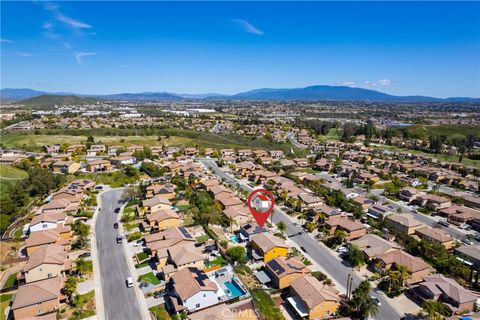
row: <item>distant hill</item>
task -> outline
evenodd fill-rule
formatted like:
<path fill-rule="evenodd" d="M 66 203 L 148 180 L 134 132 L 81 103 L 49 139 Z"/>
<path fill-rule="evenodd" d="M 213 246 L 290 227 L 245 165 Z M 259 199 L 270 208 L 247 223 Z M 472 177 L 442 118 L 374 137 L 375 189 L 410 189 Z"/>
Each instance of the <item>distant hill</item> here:
<path fill-rule="evenodd" d="M 46 92 L 42 91 L 38 91 L 31 89 L 25 88 L 17 89 L 5 88 L 7 89 L 2 89 L 0 92 L 0 98 L 3 100 L 14 100 L 14 101 L 26 99 L 33 97 L 35 97 L 40 95 L 49 94 Z"/>
<path fill-rule="evenodd" d="M 67 96 L 53 95 L 43 95 L 35 97 L 24 100 L 18 101 L 19 104 L 22 104 L 28 107 L 52 107 L 56 105 L 60 106 L 61 105 L 83 105 L 94 104 L 99 101 L 99 99 L 90 97 L 80 97 L 72 95 Z"/>
<path fill-rule="evenodd" d="M 99 99 L 131 101 L 171 101 L 194 100 L 265 100 L 288 101 L 361 101 L 384 102 L 461 102 L 480 103 L 480 98 L 458 97 L 444 98 L 446 99 L 424 96 L 397 96 L 369 89 L 357 88 L 342 86 L 317 85 L 303 88 L 278 89 L 270 88 L 257 89 L 232 95 L 210 94 L 180 94 L 165 92 L 155 92 L 125 93 L 102 95 L 83 95 L 68 93 L 50 93 L 28 89 L 1 89 L 0 96 L 4 99 L 17 101 L 23 99 L 47 95 L 61 97 L 70 97 L 75 96 L 79 99 L 88 99 L 85 97 L 91 97 Z"/>
<path fill-rule="evenodd" d="M 165 92 L 143 92 L 141 93 L 125 93 L 106 95 L 97 95 L 96 97 L 109 100 L 135 101 L 179 101 L 184 99 L 181 96 Z"/>

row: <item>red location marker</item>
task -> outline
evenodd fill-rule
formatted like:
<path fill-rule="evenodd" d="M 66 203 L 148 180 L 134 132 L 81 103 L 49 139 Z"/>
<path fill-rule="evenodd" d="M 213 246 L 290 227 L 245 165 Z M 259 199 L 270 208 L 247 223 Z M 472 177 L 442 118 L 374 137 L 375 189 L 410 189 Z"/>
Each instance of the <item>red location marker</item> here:
<path fill-rule="evenodd" d="M 274 207 L 274 198 L 273 193 L 265 189 L 256 189 L 250 193 L 247 203 L 250 211 L 253 216 L 258 224 L 263 227 L 264 223 L 266 222 L 272 211 Z"/>

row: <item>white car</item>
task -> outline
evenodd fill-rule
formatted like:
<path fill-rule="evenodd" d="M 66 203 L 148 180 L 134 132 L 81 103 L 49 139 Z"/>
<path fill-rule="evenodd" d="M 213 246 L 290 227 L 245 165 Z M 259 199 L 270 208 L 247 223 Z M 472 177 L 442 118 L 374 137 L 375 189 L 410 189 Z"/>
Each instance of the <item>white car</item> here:
<path fill-rule="evenodd" d="M 126 285 L 128 288 L 133 287 L 134 284 L 133 279 L 132 277 L 127 277 L 126 280 Z"/>
<path fill-rule="evenodd" d="M 381 306 L 381 302 L 379 301 L 377 297 L 373 296 L 369 297 L 374 301 L 375 304 L 376 302 L 377 306 Z"/>

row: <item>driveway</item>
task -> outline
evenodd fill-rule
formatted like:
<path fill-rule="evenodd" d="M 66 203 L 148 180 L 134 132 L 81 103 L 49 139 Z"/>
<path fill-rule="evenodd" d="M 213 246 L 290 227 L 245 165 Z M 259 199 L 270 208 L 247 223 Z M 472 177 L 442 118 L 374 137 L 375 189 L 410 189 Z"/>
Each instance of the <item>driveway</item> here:
<path fill-rule="evenodd" d="M 104 303 L 105 319 L 120 320 L 142 319 L 143 317 L 135 290 L 134 288 L 126 288 L 125 278 L 132 276 L 129 269 L 122 245 L 116 243 L 117 230 L 113 229 L 113 225 L 117 220 L 117 216 L 114 212 L 114 209 L 120 206 L 119 202 L 124 189 L 115 189 L 101 193 L 101 210 L 98 214 L 95 227 L 96 241 L 100 271 L 100 276 Z"/>

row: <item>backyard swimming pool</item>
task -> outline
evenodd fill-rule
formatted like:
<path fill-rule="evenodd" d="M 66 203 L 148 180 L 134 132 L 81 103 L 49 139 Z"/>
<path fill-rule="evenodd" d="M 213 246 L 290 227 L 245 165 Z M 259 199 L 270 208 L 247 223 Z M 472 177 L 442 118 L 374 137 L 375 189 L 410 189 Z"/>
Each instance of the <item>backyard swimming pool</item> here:
<path fill-rule="evenodd" d="M 238 243 L 238 237 L 235 235 L 231 235 L 230 238 L 230 240 L 234 243 Z"/>
<path fill-rule="evenodd" d="M 235 298 L 241 296 L 245 294 L 244 290 L 234 281 L 230 281 L 228 282 L 224 282 L 224 285 L 228 288 L 229 292 L 228 294 L 229 298 Z"/>

